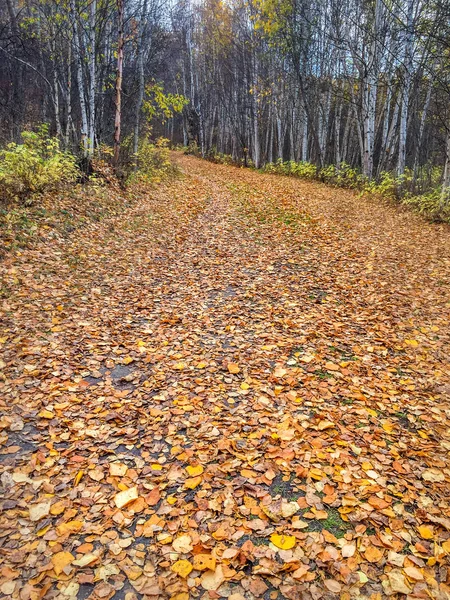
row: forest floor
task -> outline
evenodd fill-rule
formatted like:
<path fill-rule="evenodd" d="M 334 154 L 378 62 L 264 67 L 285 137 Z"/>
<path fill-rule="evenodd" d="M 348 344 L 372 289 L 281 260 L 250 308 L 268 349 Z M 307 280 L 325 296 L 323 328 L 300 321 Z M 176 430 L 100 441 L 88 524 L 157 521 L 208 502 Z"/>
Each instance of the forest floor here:
<path fill-rule="evenodd" d="M 178 155 L 182 176 L 150 190 L 144 201 L 131 203 L 123 211 L 7 255 L 0 266 L 4 282 L 2 303 L 0 457 L 1 467 L 0 598 L 36 598 L 217 599 L 402 598 L 450 598 L 450 339 L 450 227 L 430 224 L 392 206 L 313 183 L 218 165 Z"/>

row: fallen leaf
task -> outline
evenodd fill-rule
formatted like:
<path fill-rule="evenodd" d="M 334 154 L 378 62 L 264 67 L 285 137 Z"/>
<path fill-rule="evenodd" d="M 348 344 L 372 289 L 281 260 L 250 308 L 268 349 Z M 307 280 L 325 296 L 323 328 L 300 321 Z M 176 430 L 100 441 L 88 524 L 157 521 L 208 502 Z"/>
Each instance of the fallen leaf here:
<path fill-rule="evenodd" d="M 341 548 L 342 555 L 345 559 L 346 558 L 352 557 L 355 553 L 356 552 L 356 548 L 355 544 L 346 544 Z"/>
<path fill-rule="evenodd" d="M 423 539 L 433 539 L 434 536 L 433 531 L 430 527 L 425 525 L 418 526 L 418 530 L 420 535 Z"/>
<path fill-rule="evenodd" d="M 424 579 L 424 576 L 422 572 L 416 567 L 410 566 L 404 568 L 404 571 L 408 577 L 408 578 L 412 579 L 416 581 L 420 581 Z"/>
<path fill-rule="evenodd" d="M 426 481 L 434 483 L 439 482 L 445 481 L 445 476 L 443 472 L 435 468 L 431 468 L 429 469 L 425 469 L 422 473 L 422 478 Z"/>
<path fill-rule="evenodd" d="M 185 480 L 184 487 L 192 490 L 196 488 L 201 482 L 202 481 L 202 477 L 200 476 L 196 476 L 198 477 L 189 478 Z"/>
<path fill-rule="evenodd" d="M 193 466 L 190 465 L 186 467 L 186 470 L 191 477 L 195 477 L 201 475 L 204 471 L 204 470 L 203 466 L 199 465 Z"/>
<path fill-rule="evenodd" d="M 216 559 L 210 554 L 195 554 L 193 560 L 193 565 L 194 569 L 200 571 L 209 570 L 214 571 L 216 568 Z M 226 558 L 225 556 L 222 557 Z M 224 553 L 225 554 L 226 550 Z"/>
<path fill-rule="evenodd" d="M 65 551 L 61 551 L 53 555 L 51 559 L 52 565 L 54 570 L 57 575 L 61 574 L 66 567 L 71 564 L 75 557 L 69 552 Z"/>
<path fill-rule="evenodd" d="M 71 535 L 79 532 L 83 527 L 84 523 L 80 520 L 74 520 L 58 525 L 56 529 L 59 536 L 67 535 Z"/>
<path fill-rule="evenodd" d="M 296 539 L 294 536 L 284 535 L 280 535 L 275 533 L 270 536 L 270 541 L 278 548 L 284 550 L 288 550 L 294 547 L 296 543 Z"/>
<path fill-rule="evenodd" d="M 317 426 L 317 429 L 321 431 L 335 427 L 335 425 L 333 422 L 324 420 L 325 421 L 320 421 Z"/>
<path fill-rule="evenodd" d="M 75 560 L 72 561 L 73 566 L 74 565 L 82 568 L 92 564 L 98 561 L 99 557 L 96 555 L 92 553 L 88 553 Z"/>
<path fill-rule="evenodd" d="M 378 548 L 374 546 L 369 546 L 366 550 L 365 549 L 364 556 L 368 562 L 374 563 L 379 562 L 383 557 L 383 553 L 384 555 L 383 549 Z"/>
<path fill-rule="evenodd" d="M 192 543 L 192 539 L 188 534 L 177 537 L 173 542 L 172 545 L 175 551 L 181 553 L 188 553 L 193 549 Z"/>
<path fill-rule="evenodd" d="M 171 570 L 179 575 L 180 577 L 185 578 L 190 574 L 193 569 L 193 565 L 187 560 L 179 560 L 171 566 Z"/>
<path fill-rule="evenodd" d="M 221 565 L 218 565 L 215 571 L 209 570 L 204 573 L 201 578 L 201 585 L 205 590 L 210 591 L 215 591 L 221 586 L 225 579 Z"/>
<path fill-rule="evenodd" d="M 411 594 L 411 589 L 407 583 L 406 579 L 404 575 L 399 569 L 394 569 L 387 574 L 390 586 L 393 592 L 401 593 L 406 594 Z"/>
<path fill-rule="evenodd" d="M 117 508 L 121 509 L 138 498 L 138 492 L 137 487 L 134 487 L 120 492 L 115 496 L 114 501 Z"/>
<path fill-rule="evenodd" d="M 48 501 L 33 505 L 30 506 L 29 511 L 29 517 L 31 521 L 36 522 L 49 515 L 51 507 L 51 503 L 49 499 Z"/>
<path fill-rule="evenodd" d="M 110 471 L 110 475 L 114 477 L 121 477 L 125 476 L 126 472 L 127 472 L 128 468 L 125 464 L 114 462 L 115 463 L 110 463 L 109 467 Z"/>

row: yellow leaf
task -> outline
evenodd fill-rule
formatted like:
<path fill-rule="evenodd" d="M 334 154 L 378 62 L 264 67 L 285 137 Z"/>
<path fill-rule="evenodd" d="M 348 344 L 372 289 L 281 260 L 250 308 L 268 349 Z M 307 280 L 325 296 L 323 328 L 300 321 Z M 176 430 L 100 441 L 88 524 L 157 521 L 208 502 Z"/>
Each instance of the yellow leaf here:
<path fill-rule="evenodd" d="M 408 585 L 404 575 L 399 569 L 394 569 L 387 574 L 389 581 L 390 586 L 393 592 L 396 592 L 408 595 L 411 593 L 411 589 Z"/>
<path fill-rule="evenodd" d="M 98 560 L 99 558 L 98 556 L 92 553 L 87 553 L 82 556 L 78 559 L 77 560 L 73 560 L 72 564 L 81 568 L 90 565 Z"/>
<path fill-rule="evenodd" d="M 57 553 L 53 555 L 51 560 L 56 576 L 62 573 L 65 567 L 69 565 L 73 561 L 75 557 L 69 552 L 62 551 Z"/>
<path fill-rule="evenodd" d="M 50 509 L 50 513 L 55 516 L 59 515 L 65 511 L 66 507 L 64 501 L 59 501 L 52 505 Z"/>
<path fill-rule="evenodd" d="M 185 369 L 186 365 L 185 363 L 180 362 L 176 364 L 175 364 L 173 368 L 177 370 L 181 370 Z"/>
<path fill-rule="evenodd" d="M 193 569 L 193 567 L 191 563 L 187 560 L 179 560 L 171 566 L 171 570 L 177 574 L 181 577 L 186 578 L 190 574 Z"/>
<path fill-rule="evenodd" d="M 270 541 L 277 547 L 283 550 L 288 550 L 294 547 L 296 543 L 296 539 L 294 536 L 284 535 L 280 535 L 275 533 L 270 536 Z"/>
<path fill-rule="evenodd" d="M 201 482 L 203 477 L 199 476 L 198 477 L 188 478 L 185 482 L 184 487 L 192 490 L 196 488 Z"/>
<path fill-rule="evenodd" d="M 174 496 L 168 496 L 166 500 L 171 505 L 175 504 L 177 502 L 177 498 Z"/>
<path fill-rule="evenodd" d="M 383 430 L 389 433 L 392 433 L 394 428 L 394 424 L 388 421 L 385 421 L 382 425 Z"/>
<path fill-rule="evenodd" d="M 230 362 L 227 366 L 228 370 L 231 374 L 236 374 L 240 372 L 240 370 L 239 366 L 235 363 Z"/>
<path fill-rule="evenodd" d="M 381 560 L 383 556 L 383 549 L 380 549 L 374 546 L 370 546 L 364 551 L 364 556 L 366 560 L 372 563 L 375 563 Z"/>
<path fill-rule="evenodd" d="M 315 467 L 311 468 L 308 474 L 310 478 L 317 480 L 321 480 L 324 476 L 323 472 L 319 469 Z"/>
<path fill-rule="evenodd" d="M 186 468 L 186 470 L 191 477 L 195 477 L 202 474 L 204 470 L 203 466 L 202 465 L 198 465 L 194 466 L 190 465 Z"/>
<path fill-rule="evenodd" d="M 83 525 L 83 521 L 74 520 L 66 523 L 63 523 L 56 528 L 58 535 L 62 536 L 66 534 L 71 534 L 78 533 L 82 529 Z"/>
<path fill-rule="evenodd" d="M 54 413 L 48 410 L 43 410 L 39 412 L 38 416 L 42 418 L 48 419 L 52 419 L 55 417 Z"/>
<path fill-rule="evenodd" d="M 193 563 L 193 568 L 200 571 L 207 570 L 215 571 L 216 565 L 216 559 L 210 554 L 198 554 L 194 556 Z"/>
<path fill-rule="evenodd" d="M 418 527 L 418 529 L 419 533 L 423 539 L 433 539 L 434 534 L 431 528 L 425 525 L 422 525 Z"/>
<path fill-rule="evenodd" d="M 331 428 L 332 428 L 336 425 L 333 422 L 325 420 L 321 421 L 320 421 L 317 426 L 317 429 L 321 431 Z"/>
<path fill-rule="evenodd" d="M 162 470 L 162 465 L 159 464 L 159 463 L 155 463 L 151 465 L 151 469 L 155 471 L 159 471 Z"/>
<path fill-rule="evenodd" d="M 250 386 L 249 385 L 248 383 L 244 382 L 242 384 L 241 382 L 240 388 L 243 390 L 248 390 Z"/>
<path fill-rule="evenodd" d="M 51 525 L 52 524 L 49 524 L 37 530 L 36 535 L 39 537 L 41 537 L 50 529 Z"/>
<path fill-rule="evenodd" d="M 126 356 L 123 360 L 123 364 L 127 365 L 133 362 L 134 360 L 135 359 L 130 356 Z"/>
<path fill-rule="evenodd" d="M 79 470 L 74 480 L 74 486 L 78 485 L 80 482 L 84 474 L 84 472 L 83 470 Z"/>

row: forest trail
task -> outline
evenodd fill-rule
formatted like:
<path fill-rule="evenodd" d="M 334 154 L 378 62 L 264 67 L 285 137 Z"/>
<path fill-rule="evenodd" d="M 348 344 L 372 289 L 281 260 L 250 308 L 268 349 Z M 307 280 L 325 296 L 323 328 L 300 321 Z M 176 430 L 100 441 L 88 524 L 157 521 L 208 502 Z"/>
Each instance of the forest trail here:
<path fill-rule="evenodd" d="M 146 201 L 127 208 L 123 215 L 94 223 L 64 239 L 54 238 L 14 256 L 3 265 L 11 290 L 2 302 L 1 365 L 1 474 L 0 598 L 48 598 L 251 599 L 388 598 L 450 598 L 450 411 L 449 340 L 450 229 L 343 190 L 211 163 L 177 154 L 183 176 L 151 190 Z"/>

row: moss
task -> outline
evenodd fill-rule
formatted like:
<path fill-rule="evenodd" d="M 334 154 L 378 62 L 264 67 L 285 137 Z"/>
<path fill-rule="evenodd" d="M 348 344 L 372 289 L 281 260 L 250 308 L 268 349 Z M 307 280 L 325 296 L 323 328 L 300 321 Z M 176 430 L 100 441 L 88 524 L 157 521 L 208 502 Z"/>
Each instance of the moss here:
<path fill-rule="evenodd" d="M 329 508 L 331 509 L 327 509 L 328 517 L 324 520 L 320 520 L 312 521 L 308 527 L 307 531 L 321 531 L 326 530 L 331 533 L 338 538 L 342 538 L 349 529 L 351 529 L 351 525 L 343 520 L 338 510 L 334 508 Z"/>
<path fill-rule="evenodd" d="M 289 481 L 283 481 L 283 475 L 277 475 L 272 482 L 269 488 L 272 497 L 280 495 L 284 498 L 289 501 L 294 501 L 298 499 L 302 494 L 299 490 L 295 489 L 293 483 L 295 479 L 295 475 L 290 477 Z"/>

